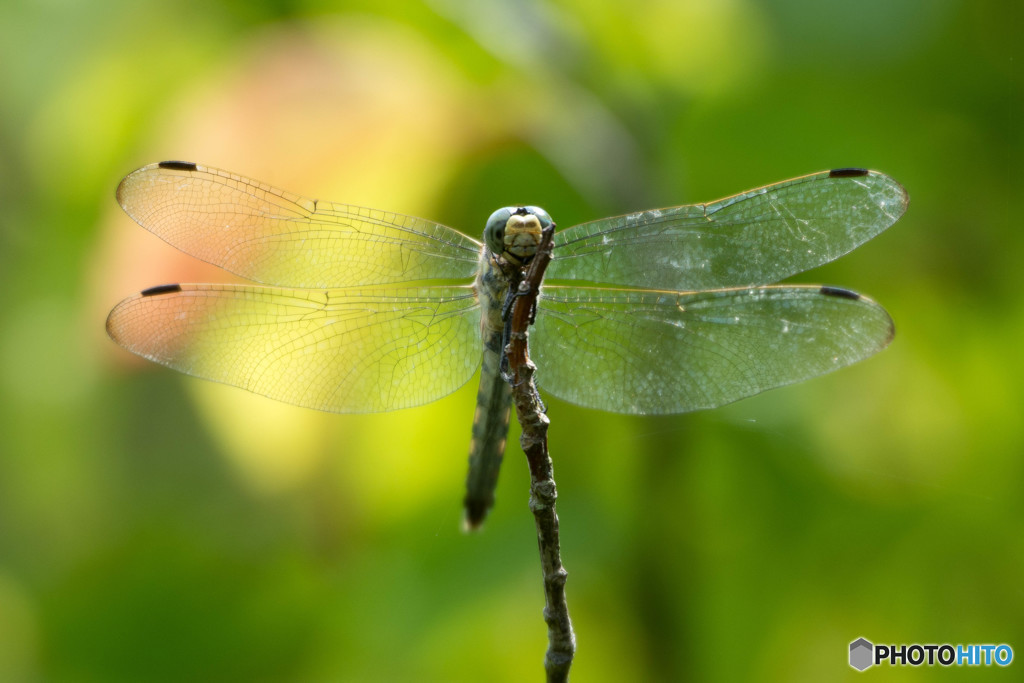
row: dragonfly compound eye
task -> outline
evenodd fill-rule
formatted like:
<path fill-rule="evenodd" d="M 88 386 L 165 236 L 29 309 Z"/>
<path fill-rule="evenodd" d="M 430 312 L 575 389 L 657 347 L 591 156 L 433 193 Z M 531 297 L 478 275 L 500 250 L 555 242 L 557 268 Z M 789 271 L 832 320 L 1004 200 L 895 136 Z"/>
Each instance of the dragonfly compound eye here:
<path fill-rule="evenodd" d="M 492 253 L 497 254 L 502 254 L 505 249 L 504 241 L 506 225 L 514 210 L 509 207 L 504 207 L 492 213 L 487 222 L 484 232 L 484 241 Z"/>
<path fill-rule="evenodd" d="M 535 206 L 527 206 L 526 209 L 529 213 L 537 217 L 540 222 L 542 228 L 547 228 L 553 222 L 549 214 L 542 208 Z"/>

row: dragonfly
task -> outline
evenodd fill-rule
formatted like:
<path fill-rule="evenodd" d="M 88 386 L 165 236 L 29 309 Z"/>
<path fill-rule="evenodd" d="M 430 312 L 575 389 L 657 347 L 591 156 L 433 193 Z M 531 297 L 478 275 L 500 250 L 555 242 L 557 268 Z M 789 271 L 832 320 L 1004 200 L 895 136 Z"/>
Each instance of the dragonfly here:
<path fill-rule="evenodd" d="M 482 241 L 427 219 L 303 197 L 236 174 L 188 162 L 168 161 L 144 166 L 125 177 L 117 189 L 117 201 L 136 222 L 178 249 L 258 284 L 174 284 L 151 287 L 115 305 L 105 324 L 110 337 L 127 350 L 187 374 L 240 387 L 289 404 L 338 413 L 383 412 L 419 406 L 453 393 L 481 369 L 470 451 L 464 518 L 469 529 L 479 527 L 491 507 L 509 428 L 511 389 L 502 372 L 504 311 L 514 273 L 531 258 L 541 231 L 555 223 L 542 208 L 515 205 L 495 211 L 485 223 Z M 865 296 L 834 286 L 774 283 L 844 255 L 897 222 L 909 200 L 903 186 L 881 172 L 851 168 L 813 173 L 706 203 L 643 211 L 585 222 L 557 232 L 528 343 L 542 391 L 585 408 L 635 415 L 671 414 L 707 409 L 846 367 L 887 347 L 895 327 L 884 307 Z"/>

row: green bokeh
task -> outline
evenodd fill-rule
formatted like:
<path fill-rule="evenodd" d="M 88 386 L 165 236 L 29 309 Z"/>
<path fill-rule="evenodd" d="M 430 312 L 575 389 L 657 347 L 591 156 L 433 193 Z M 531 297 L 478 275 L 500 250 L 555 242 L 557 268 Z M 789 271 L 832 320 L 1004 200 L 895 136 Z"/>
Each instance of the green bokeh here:
<path fill-rule="evenodd" d="M 102 337 L 103 312 L 118 300 L 103 283 L 117 273 L 103 240 L 129 232 L 111 197 L 121 175 L 164 156 L 182 156 L 249 175 L 256 171 L 201 147 L 173 148 L 185 124 L 203 117 L 188 107 L 268 55 L 281 57 L 281 36 L 321 36 L 322 26 L 361 42 L 366 64 L 430 65 L 469 133 L 455 127 L 449 144 L 418 153 L 446 170 L 424 181 L 427 197 L 399 177 L 405 158 L 338 157 L 387 179 L 393 162 L 397 205 L 375 200 L 380 208 L 419 214 L 473 233 L 495 207 L 519 201 L 544 206 L 562 226 L 632 210 L 706 200 L 832 166 L 866 166 L 890 173 L 909 189 L 910 211 L 894 228 L 847 257 L 796 279 L 855 288 L 884 303 L 897 323 L 896 341 L 884 354 L 842 372 L 702 414 L 655 418 L 612 416 L 549 401 L 569 599 L 579 642 L 573 680 L 821 681 L 856 675 L 846 664 L 846 645 L 861 635 L 875 642 L 1008 643 L 1024 654 L 1024 419 L 1024 310 L 1017 285 L 1024 248 L 1022 5 L 998 0 L 585 2 L 432 2 L 395 4 L 310 2 L 7 3 L 0 6 L 0 422 L 0 681 L 263 680 L 538 680 L 545 643 L 540 576 L 523 457 L 510 447 L 492 516 L 482 534 L 465 536 L 457 528 L 474 386 L 424 408 L 385 415 L 324 417 L 302 452 L 316 454 L 314 472 L 269 491 L 243 474 L 208 407 L 234 401 L 231 388 L 207 395 L 168 370 L 127 366 Z M 286 132 L 263 128 L 244 158 L 274 165 Z M 349 202 L 344 186 L 301 187 L 282 174 L 268 182 Z M 888 681 L 967 673 L 904 668 L 871 672 Z M 394 112 L 398 122 L 415 121 L 419 110 Z M 116 295 L 159 283 L 142 279 Z"/>

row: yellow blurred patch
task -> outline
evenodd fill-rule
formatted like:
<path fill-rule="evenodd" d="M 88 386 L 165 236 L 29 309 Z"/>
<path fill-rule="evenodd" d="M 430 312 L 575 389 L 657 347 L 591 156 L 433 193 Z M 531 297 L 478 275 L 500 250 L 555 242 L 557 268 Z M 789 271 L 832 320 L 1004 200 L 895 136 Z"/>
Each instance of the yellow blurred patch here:
<path fill-rule="evenodd" d="M 202 381 L 188 380 L 186 384 L 211 432 L 225 455 L 251 489 L 265 495 L 281 494 L 297 489 L 309 480 L 323 460 L 329 420 L 335 416 L 283 404 L 239 389 Z"/>

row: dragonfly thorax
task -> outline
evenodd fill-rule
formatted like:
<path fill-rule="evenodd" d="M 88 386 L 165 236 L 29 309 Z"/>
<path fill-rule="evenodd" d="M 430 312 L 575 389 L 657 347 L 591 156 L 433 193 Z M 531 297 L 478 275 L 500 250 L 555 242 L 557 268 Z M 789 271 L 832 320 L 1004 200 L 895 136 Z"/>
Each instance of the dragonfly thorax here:
<path fill-rule="evenodd" d="M 530 259 L 536 252 L 542 229 L 552 224 L 550 216 L 543 209 L 533 206 L 525 207 L 505 207 L 494 212 L 488 220 L 484 233 L 485 243 L 492 253 L 520 263 Z"/>

